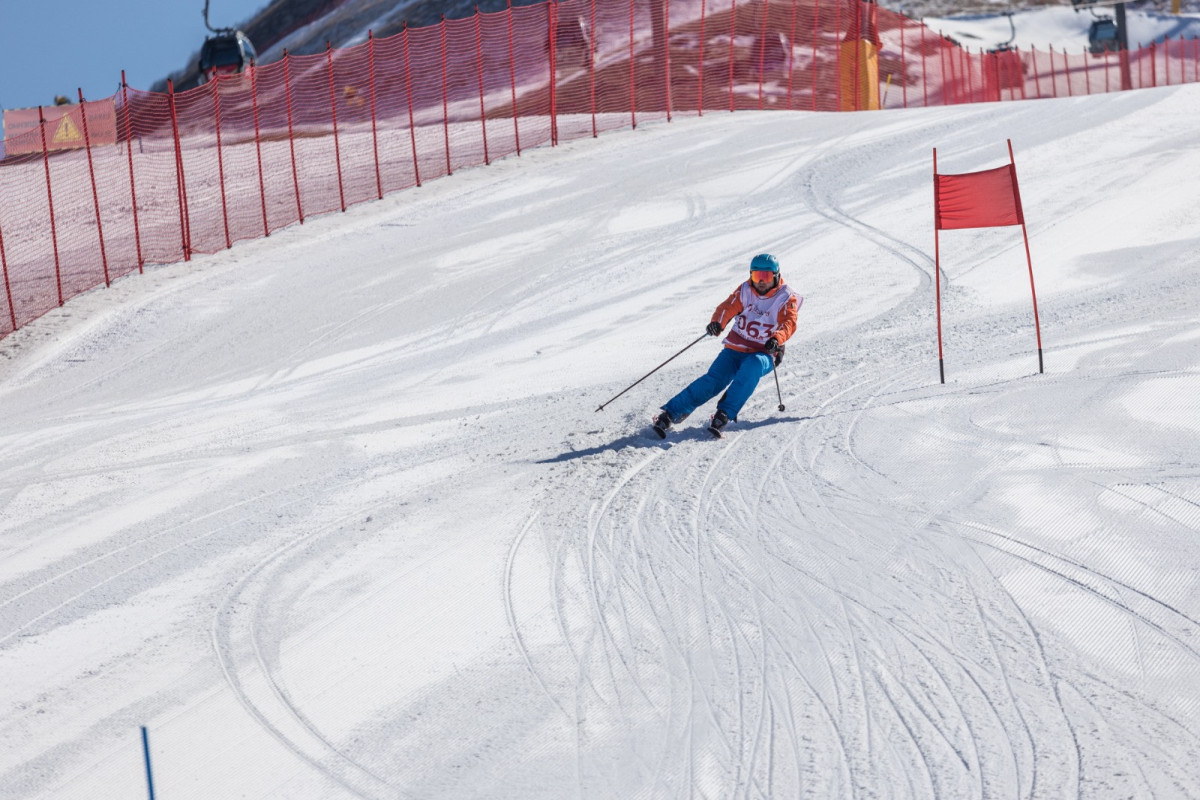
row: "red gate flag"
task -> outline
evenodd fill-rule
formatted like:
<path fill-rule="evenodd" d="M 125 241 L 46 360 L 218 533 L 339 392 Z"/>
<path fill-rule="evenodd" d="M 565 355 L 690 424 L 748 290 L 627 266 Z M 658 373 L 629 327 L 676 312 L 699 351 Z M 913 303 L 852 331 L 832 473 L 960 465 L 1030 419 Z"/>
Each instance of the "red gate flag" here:
<path fill-rule="evenodd" d="M 939 174 L 937 170 L 937 150 L 933 150 L 935 217 L 935 284 L 936 290 L 939 367 L 941 383 L 945 383 L 941 313 L 940 285 L 941 279 L 939 230 L 1021 225 L 1022 229 L 1029 271 L 1039 362 L 1039 374 L 1044 372 L 1043 352 L 1028 236 L 1020 199 L 1012 146 L 1010 139 L 1008 145 L 1010 163 L 1002 167 L 964 174 Z"/>
<path fill-rule="evenodd" d="M 1010 164 L 999 168 L 971 173 L 935 175 L 935 211 L 937 228 L 941 230 L 1019 225 L 1024 223 L 1014 166 Z"/>

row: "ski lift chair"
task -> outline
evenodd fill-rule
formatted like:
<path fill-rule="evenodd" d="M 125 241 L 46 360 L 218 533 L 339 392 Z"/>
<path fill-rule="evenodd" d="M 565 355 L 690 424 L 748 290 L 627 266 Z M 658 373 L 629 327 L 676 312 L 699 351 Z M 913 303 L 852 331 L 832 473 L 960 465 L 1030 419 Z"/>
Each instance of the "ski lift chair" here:
<path fill-rule="evenodd" d="M 1088 32 L 1089 46 L 1089 52 L 1094 56 L 1100 56 L 1107 52 L 1115 52 L 1119 50 L 1119 44 L 1116 25 L 1114 19 L 1107 17 L 1101 17 L 1092 22 Z"/>
<path fill-rule="evenodd" d="M 200 52 L 199 67 L 202 82 L 207 82 L 214 71 L 221 74 L 232 74 L 241 73 L 257 56 L 255 49 L 246 35 L 238 30 L 226 30 L 206 38 Z"/>

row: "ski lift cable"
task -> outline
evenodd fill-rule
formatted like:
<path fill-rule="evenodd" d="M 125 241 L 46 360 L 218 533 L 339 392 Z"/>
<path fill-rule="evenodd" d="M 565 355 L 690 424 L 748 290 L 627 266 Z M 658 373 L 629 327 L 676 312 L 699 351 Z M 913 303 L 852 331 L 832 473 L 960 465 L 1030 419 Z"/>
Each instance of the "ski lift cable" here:
<path fill-rule="evenodd" d="M 929 15 L 939 19 L 948 19 L 972 16 L 985 16 L 994 17 L 1003 14 L 1012 19 L 1012 15 L 1022 13 L 1043 10 L 1053 8 L 1071 8 L 1075 10 L 1096 7 L 1113 7 L 1124 4 L 1128 0 L 1081 0 L 1077 2 L 1073 1 L 1069 3 L 1059 3 L 1028 5 L 1002 9 L 998 9 L 993 5 L 968 6 L 959 8 L 951 15 Z"/>

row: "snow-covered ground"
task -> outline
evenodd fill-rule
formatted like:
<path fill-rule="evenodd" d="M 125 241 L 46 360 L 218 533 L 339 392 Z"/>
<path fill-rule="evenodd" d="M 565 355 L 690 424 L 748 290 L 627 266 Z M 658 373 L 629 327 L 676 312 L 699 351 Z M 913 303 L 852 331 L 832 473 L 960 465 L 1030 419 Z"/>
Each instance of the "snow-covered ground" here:
<path fill-rule="evenodd" d="M 1009 44 L 1025 51 L 1035 48 L 1044 51 L 1051 47 L 1060 52 L 1080 53 L 1089 46 L 1088 33 L 1094 20 L 1106 17 L 1113 20 L 1116 14 L 1110 6 L 1097 6 L 1093 11 L 1086 8 L 1077 10 L 1068 5 L 1019 10 L 1009 16 L 992 13 L 966 13 L 943 17 L 924 16 L 923 21 L 930 29 L 951 37 L 973 51 Z M 1191 39 L 1200 37 L 1200 13 L 1169 14 L 1138 6 L 1127 11 L 1128 35 L 1129 46 L 1134 49 L 1164 40 Z"/>
<path fill-rule="evenodd" d="M 0 343 L 0 798 L 145 797 L 139 725 L 148 726 L 159 798 L 602 798 L 663 797 L 1176 798 L 1200 796 L 1200 408 L 1200 143 L 1194 133 L 1200 86 L 1089 97 L 857 114 L 717 113 L 526 153 L 184 264 L 159 267 L 80 297 Z M 599 413 L 595 408 L 696 337 L 758 251 L 776 252 L 805 303 L 780 376 L 784 413 L 768 378 L 723 441 L 702 432 L 711 404 L 664 443 L 646 434 L 653 410 L 707 366 L 719 344 L 706 339 Z M 949 231 L 941 236 L 947 384 L 939 384 L 934 311 L 931 148 L 945 173 L 1002 166 L 1012 138 L 1030 235 L 1047 371 L 1040 375 L 1021 230 Z"/>

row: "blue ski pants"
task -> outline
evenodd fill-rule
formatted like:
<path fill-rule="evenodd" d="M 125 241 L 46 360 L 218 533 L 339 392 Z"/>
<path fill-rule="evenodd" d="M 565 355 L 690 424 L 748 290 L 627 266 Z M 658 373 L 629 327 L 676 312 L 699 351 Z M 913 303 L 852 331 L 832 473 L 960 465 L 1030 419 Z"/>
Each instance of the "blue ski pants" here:
<path fill-rule="evenodd" d="M 718 409 L 723 410 L 731 420 L 736 420 L 738 413 L 755 389 L 760 379 L 773 370 L 773 358 L 765 353 L 747 353 L 724 347 L 705 374 L 697 379 L 661 407 L 677 422 L 728 387 L 728 391 L 718 404 Z"/>

